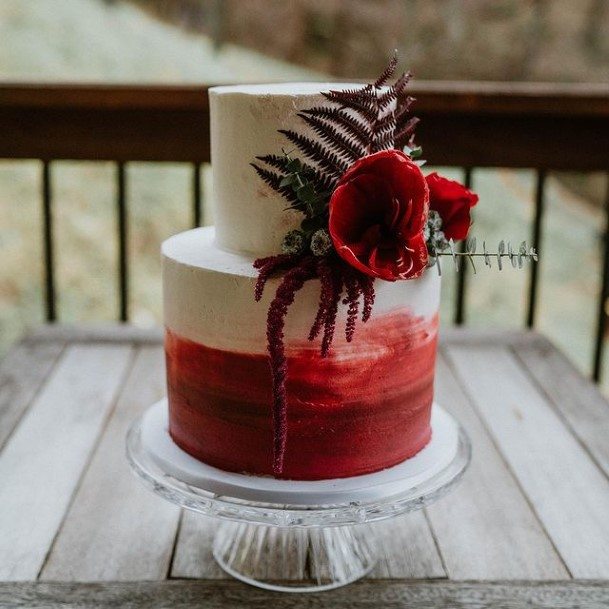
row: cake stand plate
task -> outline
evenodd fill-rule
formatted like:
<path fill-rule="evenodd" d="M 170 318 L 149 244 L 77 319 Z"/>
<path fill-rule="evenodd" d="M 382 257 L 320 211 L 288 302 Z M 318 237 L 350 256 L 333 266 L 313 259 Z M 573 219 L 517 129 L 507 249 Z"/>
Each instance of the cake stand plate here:
<path fill-rule="evenodd" d="M 264 588 L 283 591 L 316 591 L 338 587 L 359 579 L 374 567 L 378 554 L 378 543 L 372 523 L 425 507 L 447 493 L 460 479 L 470 461 L 471 447 L 467 435 L 452 416 L 435 403 L 432 412 L 432 439 L 428 446 L 411 459 L 380 472 L 347 478 L 317 481 L 291 481 L 226 472 L 199 462 L 174 444 L 167 431 L 167 403 L 164 399 L 148 409 L 131 427 L 127 436 L 127 457 L 135 473 L 158 495 L 185 508 L 219 519 L 213 545 L 214 558 L 226 572 L 247 583 Z"/>

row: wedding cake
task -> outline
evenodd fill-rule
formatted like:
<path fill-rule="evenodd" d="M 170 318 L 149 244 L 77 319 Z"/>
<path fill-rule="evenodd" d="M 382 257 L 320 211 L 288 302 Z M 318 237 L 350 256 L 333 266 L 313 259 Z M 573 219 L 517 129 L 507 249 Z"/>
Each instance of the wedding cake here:
<path fill-rule="evenodd" d="M 366 112 L 358 116 L 360 84 L 321 83 L 216 87 L 209 90 L 214 226 L 179 233 L 163 243 L 162 249 L 170 437 L 180 448 L 204 463 L 226 471 L 298 480 L 315 480 L 356 476 L 391 467 L 418 453 L 430 440 L 440 287 L 440 274 L 429 268 L 434 239 L 442 239 L 440 213 L 432 217 L 428 211 L 434 178 L 424 177 L 414 160 L 413 121 L 401 118 L 406 76 L 388 88 L 386 75 L 372 86 L 377 124 L 366 131 Z M 337 128 L 332 154 L 323 152 L 323 144 L 331 141 L 320 127 L 342 118 L 346 129 Z M 467 213 L 476 197 L 462 186 L 433 174 L 436 179 L 461 188 L 460 197 L 467 195 Z M 348 150 L 350 126 L 362 126 L 362 136 Z M 299 149 L 310 162 L 295 162 Z M 328 112 L 326 119 L 315 117 L 315 109 Z M 307 184 L 308 177 L 331 190 Z M 354 238 L 355 225 L 367 224 Z M 404 153 L 398 139 L 409 142 Z M 366 133 L 373 144 L 365 148 Z M 390 125 L 391 137 L 382 137 Z"/>

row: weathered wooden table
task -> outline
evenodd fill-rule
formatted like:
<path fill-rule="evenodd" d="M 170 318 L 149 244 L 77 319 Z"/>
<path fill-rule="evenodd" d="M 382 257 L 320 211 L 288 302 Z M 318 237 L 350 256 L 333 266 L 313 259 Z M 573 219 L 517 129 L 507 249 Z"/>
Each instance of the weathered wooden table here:
<path fill-rule="evenodd" d="M 410 608 L 447 607 L 609 607 L 609 406 L 591 383 L 578 374 L 564 356 L 538 334 L 498 334 L 446 331 L 438 360 L 437 398 L 467 428 L 475 449 L 471 468 L 456 491 L 427 509 L 379 525 L 385 554 L 370 578 L 335 591 L 308 596 L 265 592 L 229 579 L 213 562 L 210 550 L 215 521 L 181 510 L 150 493 L 130 472 L 124 456 L 125 431 L 136 416 L 164 394 L 164 368 L 160 333 L 124 328 L 88 329 L 43 328 L 14 347 L 0 366 L 0 576 L 0 607 L 227 607 L 246 606 L 369 607 L 406 606 Z"/>

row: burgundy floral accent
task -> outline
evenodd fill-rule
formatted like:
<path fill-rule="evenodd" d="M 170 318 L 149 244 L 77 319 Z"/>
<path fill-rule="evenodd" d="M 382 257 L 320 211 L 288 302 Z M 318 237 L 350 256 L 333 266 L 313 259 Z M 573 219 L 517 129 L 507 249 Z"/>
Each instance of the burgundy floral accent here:
<path fill-rule="evenodd" d="M 324 258 L 320 258 L 317 264 L 317 273 L 320 280 L 320 299 L 316 316 L 308 336 L 309 341 L 314 341 L 325 326 L 328 308 L 333 296 L 333 283 L 332 270 L 327 262 Z"/>
<path fill-rule="evenodd" d="M 417 277 L 425 270 L 428 255 L 423 232 L 428 210 L 428 190 L 425 179 L 419 167 L 403 152 L 391 149 L 366 156 L 355 162 L 340 180 L 329 202 L 329 231 L 338 254 L 356 269 L 370 276 L 392 281 Z"/>
<path fill-rule="evenodd" d="M 470 210 L 478 201 L 478 195 L 456 181 L 446 179 L 435 172 L 425 177 L 429 190 L 430 209 L 437 211 L 442 220 L 442 230 L 446 238 L 457 241 L 466 239 L 471 223 Z"/>
<path fill-rule="evenodd" d="M 335 332 L 336 318 L 343 291 L 346 287 L 346 297 L 342 302 L 348 307 L 345 333 L 348 343 L 353 339 L 360 297 L 363 297 L 363 309 L 362 322 L 369 319 L 374 299 L 373 279 L 357 273 L 338 259 L 320 258 L 314 256 L 279 255 L 255 260 L 254 267 L 259 270 L 255 290 L 255 297 L 258 302 L 262 297 L 265 285 L 271 276 L 281 271 L 285 272 L 268 310 L 267 319 L 267 339 L 273 391 L 272 417 L 273 421 L 273 470 L 276 475 L 282 472 L 287 436 L 287 397 L 286 392 L 287 362 L 284 343 L 285 320 L 289 306 L 293 303 L 296 294 L 309 279 L 319 278 L 321 286 L 318 310 L 309 335 L 309 340 L 313 340 L 322 332 L 321 356 L 326 357 L 329 353 Z"/>
<path fill-rule="evenodd" d="M 359 278 L 359 279 L 362 290 L 363 300 L 362 322 L 367 322 L 370 318 L 375 299 L 374 279 L 364 275 Z"/>
<path fill-rule="evenodd" d="M 254 268 L 258 270 L 258 275 L 255 287 L 255 300 L 258 301 L 261 299 L 265 285 L 270 276 L 279 271 L 292 267 L 299 259 L 299 255 L 289 254 L 281 254 L 279 255 L 256 259 L 253 264 Z"/>
<path fill-rule="evenodd" d="M 328 103 L 304 110 L 297 115 L 315 136 L 289 129 L 280 131 L 300 153 L 302 158 L 292 158 L 288 153 L 259 155 L 252 165 L 262 180 L 287 201 L 290 208 L 303 213 L 303 219 L 298 233 L 304 247 L 298 254 L 284 242 L 284 254 L 256 260 L 254 265 L 258 272 L 254 298 L 261 300 L 268 278 L 283 273 L 267 315 L 267 338 L 273 388 L 273 472 L 279 475 L 282 470 L 287 430 L 287 400 L 286 391 L 287 361 L 284 345 L 285 317 L 297 291 L 310 279 L 320 279 L 320 295 L 318 308 L 308 336 L 311 342 L 321 335 L 321 357 L 328 356 L 335 333 L 340 304 L 346 307 L 345 335 L 347 342 L 352 341 L 360 313 L 362 323 L 370 318 L 375 296 L 374 282 L 376 277 L 392 280 L 416 277 L 426 268 L 427 256 L 423 233 L 428 201 L 426 183 L 417 165 L 397 149 L 413 144 L 413 134 L 418 120 L 409 114 L 413 98 L 405 91 L 411 75 L 405 72 L 390 84 L 397 65 L 395 56 L 377 80 L 365 86 L 322 93 Z M 318 244 L 320 234 L 337 248 L 319 249 Z"/>
<path fill-rule="evenodd" d="M 310 258 L 305 258 L 287 272 L 278 288 L 275 296 L 268 310 L 267 323 L 267 337 L 272 375 L 274 399 L 273 408 L 273 426 L 274 434 L 273 457 L 273 472 L 278 473 L 282 472 L 287 434 L 287 408 L 285 380 L 287 375 L 287 363 L 283 339 L 284 335 L 285 318 L 289 307 L 293 302 L 296 292 L 300 290 L 306 281 L 314 276 L 314 261 Z"/>

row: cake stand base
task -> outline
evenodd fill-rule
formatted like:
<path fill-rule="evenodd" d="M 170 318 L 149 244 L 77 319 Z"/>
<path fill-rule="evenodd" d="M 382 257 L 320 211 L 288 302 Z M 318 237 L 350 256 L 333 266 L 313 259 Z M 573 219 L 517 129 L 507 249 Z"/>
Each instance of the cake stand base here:
<path fill-rule="evenodd" d="M 375 566 L 379 552 L 378 543 L 372 523 L 422 508 L 441 497 L 457 484 L 470 461 L 471 449 L 468 437 L 452 416 L 434 403 L 432 418 L 432 441 L 418 455 L 396 466 L 371 474 L 342 479 L 314 481 L 290 481 L 225 472 L 199 462 L 180 449 L 172 442 L 167 429 L 167 406 L 163 400 L 149 408 L 131 427 L 127 436 L 127 457 L 134 472 L 158 495 L 185 508 L 219 519 L 213 546 L 213 554 L 220 567 L 235 578 L 257 587 L 279 591 L 306 592 L 326 590 L 342 586 L 361 578 Z"/>
<path fill-rule="evenodd" d="M 345 585 L 363 577 L 375 566 L 378 556 L 378 542 L 370 524 L 336 527 L 314 528 L 279 527 L 233 522 L 223 522 L 219 527 L 214 538 L 213 549 L 214 558 L 222 569 L 235 578 L 254 586 L 277 591 L 308 592 L 327 590 Z"/>

